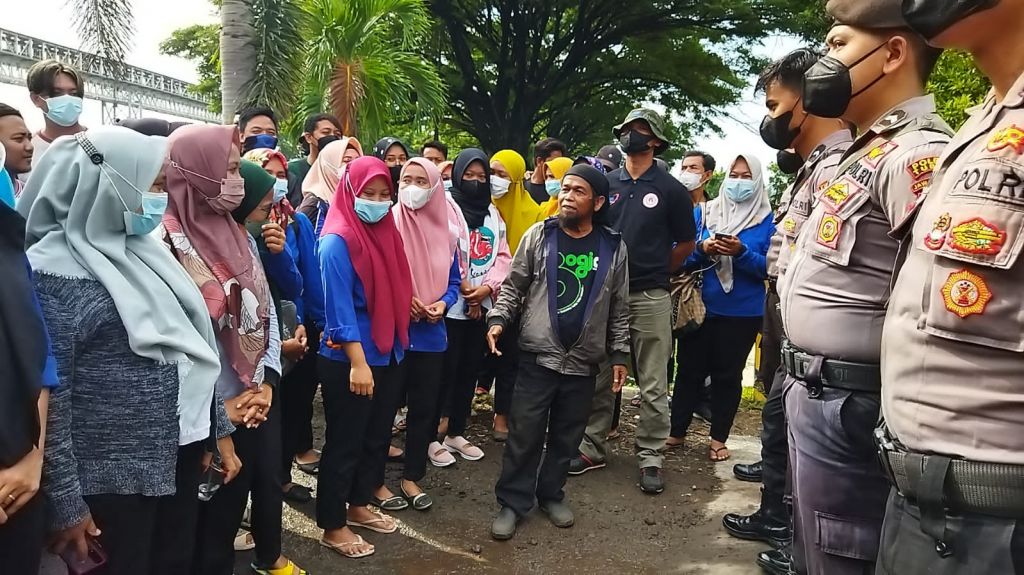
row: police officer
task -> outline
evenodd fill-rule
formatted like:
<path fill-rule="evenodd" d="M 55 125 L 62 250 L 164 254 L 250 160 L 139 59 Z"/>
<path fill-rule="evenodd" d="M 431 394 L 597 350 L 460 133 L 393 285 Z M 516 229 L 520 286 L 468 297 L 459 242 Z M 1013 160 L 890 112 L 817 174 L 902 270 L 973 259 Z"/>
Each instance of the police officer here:
<path fill-rule="evenodd" d="M 905 0 L 904 13 L 909 24 L 935 46 L 968 49 L 994 88 L 940 157 L 931 186 L 905 242 L 907 258 L 894 289 L 884 331 L 882 360 L 883 412 L 892 439 L 882 442 L 883 456 L 896 485 L 888 501 L 877 573 L 906 574 L 1024 573 L 1024 343 L 1024 266 L 1020 260 L 1024 189 L 1024 27 L 1024 0 L 954 1 Z"/>
<path fill-rule="evenodd" d="M 756 91 L 764 92 L 768 111 L 760 130 L 762 138 L 769 146 L 780 150 L 779 166 L 795 160 L 796 180 L 785 192 L 776 217 L 776 229 L 768 256 L 769 288 L 764 318 L 761 362 L 778 366 L 781 361 L 781 343 L 783 331 L 776 279 L 785 273 L 798 236 L 811 213 L 816 194 L 831 182 L 841 157 L 853 141 L 851 130 L 843 120 L 811 116 L 803 107 L 801 101 L 804 74 L 818 61 L 821 55 L 810 49 L 798 49 L 786 55 L 763 71 L 757 82 Z M 752 515 L 728 514 L 723 518 L 723 525 L 730 534 L 739 538 L 760 540 L 780 546 L 788 543 L 791 535 L 789 514 L 783 500 L 785 494 L 788 452 L 782 394 L 785 370 L 773 369 L 767 381 L 768 400 L 763 410 L 762 461 L 752 465 L 736 465 L 734 471 L 738 477 L 754 477 L 763 482 L 761 507 Z M 771 573 L 786 573 L 789 565 L 788 550 L 759 553 L 758 563 Z M 778 342 L 773 347 L 765 342 Z"/>
<path fill-rule="evenodd" d="M 933 97 L 926 96 L 924 86 L 939 54 L 907 27 L 900 10 L 900 0 L 829 0 L 825 9 L 837 22 L 827 35 L 828 54 L 805 73 L 802 104 L 808 113 L 822 117 L 840 117 L 857 125 L 860 135 L 842 157 L 834 179 L 820 191 L 817 202 L 798 239 L 797 248 L 779 287 L 787 341 L 782 354 L 786 370 L 785 410 L 789 427 L 794 519 L 793 567 L 799 573 L 837 575 L 870 573 L 875 563 L 888 486 L 874 450 L 873 433 L 879 415 L 881 331 L 898 255 L 898 241 L 891 236 L 912 213 L 916 199 L 928 184 L 935 161 L 949 139 L 950 129 L 936 114 Z"/>

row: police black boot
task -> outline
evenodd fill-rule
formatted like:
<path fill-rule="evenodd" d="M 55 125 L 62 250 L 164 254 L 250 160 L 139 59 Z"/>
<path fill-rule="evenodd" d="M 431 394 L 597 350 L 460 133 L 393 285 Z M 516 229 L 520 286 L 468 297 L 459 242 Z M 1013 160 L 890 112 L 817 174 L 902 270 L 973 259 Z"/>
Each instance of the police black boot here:
<path fill-rule="evenodd" d="M 788 522 L 772 519 L 760 509 L 751 515 L 728 514 L 723 517 L 723 526 L 730 535 L 741 539 L 762 541 L 777 547 L 783 546 L 789 542 L 792 536 Z"/>
<path fill-rule="evenodd" d="M 756 562 L 763 570 L 763 571 L 772 575 L 789 575 L 793 573 L 792 568 L 792 561 L 790 548 L 787 546 L 780 549 L 774 549 L 758 553 Z"/>
<path fill-rule="evenodd" d="M 733 468 L 734 474 L 738 480 L 748 482 L 761 483 L 763 474 L 763 461 L 759 461 L 752 464 L 736 464 Z"/>

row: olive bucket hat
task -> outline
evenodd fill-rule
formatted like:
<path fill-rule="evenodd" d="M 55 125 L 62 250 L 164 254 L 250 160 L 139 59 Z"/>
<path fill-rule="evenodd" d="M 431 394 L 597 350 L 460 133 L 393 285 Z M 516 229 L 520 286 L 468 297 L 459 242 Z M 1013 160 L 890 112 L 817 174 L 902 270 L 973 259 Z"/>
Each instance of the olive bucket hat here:
<path fill-rule="evenodd" d="M 638 120 L 646 121 L 654 135 L 663 143 L 655 149 L 656 154 L 660 154 L 667 150 L 672 144 L 665 136 L 664 123 L 662 116 L 653 110 L 640 108 L 631 111 L 620 124 L 613 127 L 613 134 L 616 139 L 620 138 L 624 127 L 631 122 Z"/>

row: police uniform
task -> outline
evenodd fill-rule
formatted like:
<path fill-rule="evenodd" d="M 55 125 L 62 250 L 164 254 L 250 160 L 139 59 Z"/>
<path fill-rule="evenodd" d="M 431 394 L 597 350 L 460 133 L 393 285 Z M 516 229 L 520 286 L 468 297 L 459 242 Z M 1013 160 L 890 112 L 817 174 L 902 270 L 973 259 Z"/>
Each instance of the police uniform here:
<path fill-rule="evenodd" d="M 874 449 L 873 433 L 880 409 L 880 359 L 882 327 L 900 244 L 891 234 L 912 215 L 917 199 L 929 182 L 936 161 L 952 132 L 936 113 L 932 96 L 921 96 L 902 103 L 885 114 L 853 143 L 840 162 L 834 179 L 818 193 L 818 202 L 804 226 L 786 274 L 780 280 L 783 320 L 789 342 L 784 344 L 783 359 L 786 370 L 785 409 L 788 423 L 794 516 L 793 567 L 800 573 L 836 575 L 869 573 L 875 563 L 888 486 Z M 898 1 L 832 0 L 827 7 L 833 16 L 844 15 L 840 21 L 872 30 L 893 25 L 882 17 L 900 18 Z"/>
<path fill-rule="evenodd" d="M 1024 573 L 1024 385 L 1024 267 L 1019 260 L 1024 246 L 1024 74 L 999 104 L 991 94 L 955 137 L 942 156 L 927 197 L 923 201 L 905 247 L 907 257 L 896 284 L 886 321 L 882 355 L 883 411 L 893 442 L 883 445 L 883 455 L 897 486 L 889 500 L 884 529 L 884 548 L 877 565 L 880 573 Z"/>

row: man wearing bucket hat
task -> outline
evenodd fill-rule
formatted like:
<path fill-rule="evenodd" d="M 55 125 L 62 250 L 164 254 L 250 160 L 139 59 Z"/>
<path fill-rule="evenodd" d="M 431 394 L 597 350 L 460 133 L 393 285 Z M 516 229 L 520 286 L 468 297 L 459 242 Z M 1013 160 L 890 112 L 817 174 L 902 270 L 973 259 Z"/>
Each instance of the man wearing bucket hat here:
<path fill-rule="evenodd" d="M 920 243 L 901 251 L 901 243 L 951 131 L 936 112 L 934 100 L 924 87 L 940 52 L 928 47 L 920 36 L 909 28 L 900 11 L 900 0 L 829 0 L 825 10 L 837 22 L 827 35 L 828 53 L 804 73 L 802 104 L 808 114 L 822 118 L 841 118 L 856 125 L 860 135 L 841 157 L 832 180 L 824 184 L 798 238 L 795 251 L 779 284 L 783 323 L 788 340 L 783 345 L 785 412 L 789 428 L 789 460 L 793 498 L 793 570 L 802 574 L 854 575 L 873 572 L 889 486 L 875 453 L 873 434 L 880 412 L 882 327 L 890 297 L 891 282 L 906 252 L 921 249 Z"/>
<path fill-rule="evenodd" d="M 669 433 L 668 375 L 666 367 L 672 348 L 669 278 L 672 271 L 678 269 L 693 250 L 696 232 L 692 202 L 687 189 L 666 171 L 655 167 L 654 156 L 667 150 L 671 144 L 666 136 L 662 117 L 651 109 L 632 110 L 612 132 L 626 155 L 625 166 L 608 173 L 609 191 L 608 223 L 621 234 L 629 253 L 629 318 L 635 377 L 641 398 L 640 417 L 636 432 L 636 449 L 641 470 L 640 485 L 644 493 L 655 494 L 663 492 L 664 484 L 661 472 L 663 457 L 660 451 Z M 580 455 L 571 462 L 570 474 L 577 475 L 605 466 L 608 434 L 612 423 L 615 397 L 612 387 L 611 364 L 604 365 L 597 381 L 590 419 L 580 449 Z"/>

